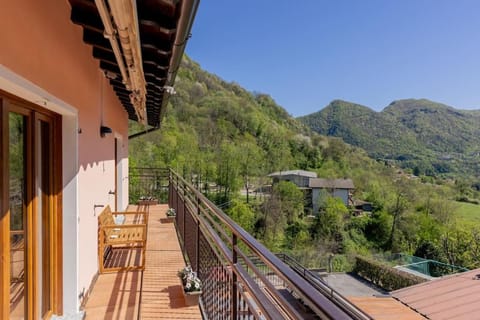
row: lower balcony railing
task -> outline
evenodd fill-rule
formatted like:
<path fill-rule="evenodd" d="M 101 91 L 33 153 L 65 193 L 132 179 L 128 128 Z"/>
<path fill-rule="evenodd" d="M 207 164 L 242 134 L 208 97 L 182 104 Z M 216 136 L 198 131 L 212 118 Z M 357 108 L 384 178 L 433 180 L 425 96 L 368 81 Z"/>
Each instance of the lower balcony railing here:
<path fill-rule="evenodd" d="M 352 305 L 339 303 L 314 286 L 296 271 L 267 249 L 248 233 L 239 226 L 189 183 L 173 171 L 168 170 L 168 203 L 176 212 L 176 223 L 178 236 L 186 258 L 203 283 L 200 307 L 206 319 L 362 319 L 370 318 Z M 164 179 L 156 178 L 159 182 Z"/>

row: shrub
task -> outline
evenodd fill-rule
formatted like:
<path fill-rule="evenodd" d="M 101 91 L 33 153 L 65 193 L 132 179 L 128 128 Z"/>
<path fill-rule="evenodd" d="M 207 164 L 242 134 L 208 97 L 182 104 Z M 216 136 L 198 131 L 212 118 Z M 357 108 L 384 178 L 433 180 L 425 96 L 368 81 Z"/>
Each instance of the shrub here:
<path fill-rule="evenodd" d="M 410 274 L 382 264 L 378 262 L 369 260 L 362 257 L 357 256 L 353 272 L 380 287 L 388 291 L 392 291 L 424 282 L 427 280 Z"/>

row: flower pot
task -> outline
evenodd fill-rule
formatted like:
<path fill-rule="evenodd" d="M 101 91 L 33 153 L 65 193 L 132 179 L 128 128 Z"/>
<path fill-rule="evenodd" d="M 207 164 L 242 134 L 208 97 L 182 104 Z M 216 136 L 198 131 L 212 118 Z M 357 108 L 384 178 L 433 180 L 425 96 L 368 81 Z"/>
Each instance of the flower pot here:
<path fill-rule="evenodd" d="M 183 291 L 184 293 L 184 297 L 186 306 L 193 306 L 198 305 L 199 299 L 202 293 L 202 291 L 197 291 L 187 292 Z"/>
<path fill-rule="evenodd" d="M 154 199 L 140 199 L 138 202 L 139 205 L 158 205 L 158 200 Z"/>

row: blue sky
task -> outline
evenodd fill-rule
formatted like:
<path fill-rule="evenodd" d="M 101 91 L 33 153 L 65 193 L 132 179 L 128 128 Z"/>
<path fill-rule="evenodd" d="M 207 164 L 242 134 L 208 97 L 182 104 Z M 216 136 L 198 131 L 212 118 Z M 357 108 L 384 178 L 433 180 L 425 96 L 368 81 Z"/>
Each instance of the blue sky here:
<path fill-rule="evenodd" d="M 460 109 L 480 109 L 480 0 L 201 0 L 186 53 L 206 70 L 215 74 L 227 81 L 233 81 L 250 90 L 269 94 L 292 115 L 299 116 L 318 111 L 334 99 L 341 99 L 365 105 L 375 110 L 381 110 L 394 100 L 409 98 L 425 98 L 447 104 Z"/>

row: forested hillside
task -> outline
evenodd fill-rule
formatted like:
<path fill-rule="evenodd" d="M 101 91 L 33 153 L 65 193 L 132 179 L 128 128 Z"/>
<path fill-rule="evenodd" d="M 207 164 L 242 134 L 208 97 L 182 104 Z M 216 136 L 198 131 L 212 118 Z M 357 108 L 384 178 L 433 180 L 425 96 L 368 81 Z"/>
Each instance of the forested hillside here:
<path fill-rule="evenodd" d="M 451 107 L 424 99 L 418 100 L 408 99 L 393 102 L 381 112 L 375 112 L 367 107 L 343 101 L 336 100 L 320 111 L 298 119 L 317 132 L 324 135 L 340 137 L 346 142 L 364 149 L 374 158 L 391 160 L 403 167 L 413 169 L 418 176 L 424 174 L 432 176 L 439 175 L 452 177 L 458 175 L 478 177 L 480 170 L 479 164 L 480 156 L 480 116 L 479 111 L 469 111 L 457 110 Z"/>
<path fill-rule="evenodd" d="M 479 195 L 465 184 L 445 183 L 439 179 L 435 184 L 423 183 L 386 164 L 369 158 L 363 150 L 345 143 L 339 138 L 322 136 L 313 132 L 291 116 L 267 95 L 248 92 L 235 83 L 228 83 L 201 69 L 198 64 L 185 57 L 177 77 L 175 88 L 177 94 L 172 97 L 160 130 L 130 140 L 130 167 L 171 167 L 188 179 L 199 189 L 223 208 L 236 221 L 273 251 L 290 253 L 307 265 L 319 267 L 325 266 L 328 254 L 335 253 L 334 264 L 336 270 L 348 270 L 354 254 L 369 255 L 375 252 L 413 252 L 446 262 L 469 266 L 479 265 L 473 249 L 477 247 L 480 256 L 480 244 L 475 237 L 480 234 L 474 227 L 459 224 L 455 215 L 455 198 L 473 199 Z M 299 169 L 315 171 L 321 178 L 351 178 L 356 186 L 354 198 L 371 202 L 374 208 L 373 213 L 357 216 L 338 199 L 323 197 L 320 204 L 321 212 L 317 217 L 309 217 L 303 206 L 303 193 L 293 183 L 285 182 L 274 185 L 270 193 L 257 195 L 254 190 L 272 182 L 266 176 L 273 171 Z M 133 123 L 130 128 L 132 133 L 142 129 Z M 471 252 L 465 252 L 466 247 L 473 248 Z"/>

